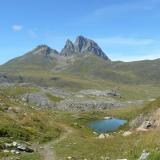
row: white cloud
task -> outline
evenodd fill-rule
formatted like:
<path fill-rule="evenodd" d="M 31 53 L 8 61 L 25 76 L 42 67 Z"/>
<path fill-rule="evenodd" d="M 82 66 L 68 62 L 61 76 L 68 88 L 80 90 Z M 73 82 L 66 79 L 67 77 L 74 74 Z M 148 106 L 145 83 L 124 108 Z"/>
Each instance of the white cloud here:
<path fill-rule="evenodd" d="M 160 5 L 160 1 L 158 0 L 142 0 L 138 1 L 134 1 L 122 3 L 117 4 L 113 4 L 96 9 L 93 13 L 93 15 L 98 16 L 102 16 L 107 15 L 111 16 L 112 13 L 112 15 L 116 14 L 132 12 L 137 11 L 151 11 L 158 7 Z"/>
<path fill-rule="evenodd" d="M 129 55 L 127 55 L 123 56 L 123 53 L 114 53 L 114 56 L 111 57 L 112 60 L 116 61 L 118 60 L 128 62 L 134 61 L 147 60 L 152 60 L 160 58 L 160 50 L 155 51 L 157 50 L 154 51 L 149 53 L 150 52 L 146 53 L 137 53 L 134 55 L 135 54 Z"/>
<path fill-rule="evenodd" d="M 105 52 L 111 55 L 107 55 L 113 60 L 119 60 L 128 62 L 129 61 L 149 60 L 160 58 L 160 40 L 148 38 L 140 38 L 126 37 L 122 37 L 118 36 L 120 37 L 96 38 L 95 37 L 95 41 L 107 51 Z M 109 50 L 111 51 L 108 51 Z"/>
<path fill-rule="evenodd" d="M 13 25 L 12 28 L 13 31 L 16 32 L 20 32 L 23 28 L 23 26 L 21 25 Z"/>
<path fill-rule="evenodd" d="M 147 45 L 151 44 L 155 42 L 155 40 L 151 39 L 134 38 L 124 37 L 109 37 L 107 38 L 96 38 L 96 40 L 99 44 L 104 45 L 135 45 L 133 46 L 142 45 Z"/>

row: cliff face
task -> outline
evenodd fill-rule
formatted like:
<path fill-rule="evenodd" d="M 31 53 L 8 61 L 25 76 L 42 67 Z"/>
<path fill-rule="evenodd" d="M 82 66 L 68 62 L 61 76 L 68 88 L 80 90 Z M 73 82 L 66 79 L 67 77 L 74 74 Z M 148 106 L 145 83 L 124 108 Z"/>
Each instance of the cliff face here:
<path fill-rule="evenodd" d="M 98 45 L 97 43 L 92 40 L 89 39 L 82 36 L 78 36 L 76 39 L 75 43 L 73 43 L 69 40 L 67 40 L 65 46 L 62 50 L 60 54 L 62 55 L 69 56 L 77 54 L 86 54 L 91 53 L 89 54 L 94 54 L 105 59 L 109 60 L 109 58 L 107 56 Z"/>

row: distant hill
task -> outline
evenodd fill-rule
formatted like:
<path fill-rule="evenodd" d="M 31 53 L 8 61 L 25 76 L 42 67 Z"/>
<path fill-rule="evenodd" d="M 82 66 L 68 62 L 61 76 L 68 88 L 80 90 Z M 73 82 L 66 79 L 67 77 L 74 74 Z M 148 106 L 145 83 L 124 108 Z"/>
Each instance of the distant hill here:
<path fill-rule="evenodd" d="M 36 48 L 22 56 L 17 58 L 15 58 L 9 61 L 6 64 L 2 65 L 9 69 L 10 68 L 15 69 L 32 68 L 48 68 L 53 67 L 56 63 L 55 58 L 54 60 L 54 55 L 58 54 L 59 53 L 55 50 L 50 48 L 49 46 L 45 45 L 40 45 L 36 47 Z"/>
<path fill-rule="evenodd" d="M 160 59 L 152 60 L 148 60 L 131 62 L 113 61 L 106 61 L 103 59 L 98 58 L 95 56 L 91 55 L 86 57 L 85 56 L 78 59 L 71 65 L 67 68 L 66 72 L 69 74 L 73 74 L 89 76 L 102 79 L 105 80 L 109 80 L 113 82 L 120 83 L 126 83 L 139 84 L 152 83 L 160 82 Z"/>

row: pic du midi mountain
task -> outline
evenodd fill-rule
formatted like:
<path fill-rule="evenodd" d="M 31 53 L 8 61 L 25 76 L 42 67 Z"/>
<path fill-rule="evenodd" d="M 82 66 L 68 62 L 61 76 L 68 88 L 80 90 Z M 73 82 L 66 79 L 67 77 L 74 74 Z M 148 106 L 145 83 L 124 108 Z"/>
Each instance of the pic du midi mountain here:
<path fill-rule="evenodd" d="M 59 85 L 63 85 L 67 83 L 71 84 L 70 81 L 75 81 L 76 76 L 76 87 L 80 85 L 82 77 L 86 77 L 88 81 L 92 82 L 94 79 L 98 79 L 98 81 L 107 81 L 115 83 L 132 84 L 150 84 L 157 83 L 160 79 L 160 59 L 129 62 L 116 61 L 112 61 L 107 55 L 99 46 L 96 42 L 83 36 L 78 36 L 74 43 L 68 39 L 63 49 L 59 52 L 46 45 L 39 45 L 34 49 L 19 57 L 15 58 L 0 66 L 0 81 L 14 81 L 18 76 L 18 80 L 20 76 L 25 82 L 35 81 L 35 83 L 39 83 L 44 82 L 51 85 L 55 84 L 55 81 L 52 82 L 51 80 L 56 79 Z"/>

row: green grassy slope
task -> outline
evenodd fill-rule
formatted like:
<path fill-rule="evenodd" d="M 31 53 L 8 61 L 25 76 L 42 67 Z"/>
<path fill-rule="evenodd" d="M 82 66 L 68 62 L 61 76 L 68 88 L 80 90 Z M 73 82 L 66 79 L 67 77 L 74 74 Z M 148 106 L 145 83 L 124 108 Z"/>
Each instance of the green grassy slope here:
<path fill-rule="evenodd" d="M 144 149 L 150 152 L 150 156 L 149 156 L 148 160 L 159 160 L 160 156 L 160 152 L 156 149 L 160 147 L 159 141 L 159 137 L 158 139 L 160 133 L 159 128 L 151 130 L 147 132 L 134 132 L 129 136 L 125 137 L 121 135 L 124 131 L 129 129 L 128 125 L 121 129 L 122 133 L 119 132 L 111 134 L 111 137 L 107 139 L 97 139 L 95 135 L 88 129 L 88 123 L 95 119 L 100 119 L 106 116 L 113 116 L 128 120 L 128 122 L 130 121 L 140 114 L 144 114 L 145 115 L 150 113 L 160 107 L 160 98 L 155 101 L 150 103 L 143 106 L 117 109 L 109 110 L 97 113 L 98 112 L 93 112 L 79 113 L 72 115 L 67 114 L 63 115 L 63 122 L 71 123 L 72 124 L 77 123 L 76 127 L 73 124 L 74 131 L 68 138 L 63 140 L 63 141 L 55 146 L 59 159 L 67 158 L 68 156 L 75 157 L 75 159 L 90 159 L 94 160 L 101 159 L 101 157 L 108 157 L 111 159 L 116 159 L 120 158 L 121 159 L 125 158 L 131 160 L 137 160 L 141 154 Z M 69 119 L 70 115 L 73 118 Z"/>
<path fill-rule="evenodd" d="M 114 61 L 116 62 L 111 61 L 107 61 L 95 55 L 83 55 L 79 56 L 73 57 L 74 61 L 71 61 L 65 69 L 59 72 L 59 74 L 63 75 L 74 76 L 74 75 L 82 79 L 82 77 L 87 77 L 91 80 L 94 78 L 98 78 L 103 80 L 110 81 L 117 83 L 132 84 L 148 84 L 148 83 L 152 84 L 156 83 L 160 81 L 160 61 L 159 59 L 155 60 L 151 60 L 132 62 L 126 62 Z M 35 76 L 34 72 L 38 71 L 37 76 L 40 72 L 45 73 L 43 72 L 48 73 L 56 74 L 58 73 L 54 73 L 54 69 L 57 65 L 58 63 L 63 61 L 63 58 L 59 59 L 55 56 L 49 57 L 52 59 L 49 59 L 43 55 L 42 55 L 27 54 L 23 56 L 12 60 L 5 64 L 1 66 L 0 71 L 12 72 L 16 72 L 13 74 L 19 74 L 23 72 L 24 72 L 24 77 L 26 73 L 26 75 Z"/>
<path fill-rule="evenodd" d="M 118 83 L 126 83 L 130 84 L 145 83 L 155 83 L 159 81 L 160 79 L 160 61 L 159 59 L 150 61 L 146 61 L 128 62 L 118 62 L 106 61 L 100 58 L 93 55 L 91 55 L 87 57 L 82 57 L 75 61 L 66 71 L 67 73 L 80 75 L 87 76 L 91 76 L 106 80 L 109 80 Z"/>
<path fill-rule="evenodd" d="M 0 67 L 0 72 L 5 72 L 12 77 L 21 77 L 23 80 L 23 82 L 28 82 L 35 83 L 41 86 L 54 86 L 71 90 L 92 89 L 99 89 L 103 90 L 113 88 L 120 88 L 121 92 L 128 98 L 139 99 L 151 97 L 156 97 L 160 95 L 159 87 L 158 83 L 160 80 L 160 59 L 149 61 L 127 62 L 117 62 L 107 61 L 101 58 L 94 55 L 84 55 L 73 57 L 72 60 L 68 61 L 66 67 L 58 72 L 54 69 L 58 66 L 56 65 L 66 63 L 66 59 L 61 57 L 52 56 L 51 62 L 42 55 L 34 55 L 30 54 L 24 56 L 17 59 L 12 60 Z"/>
<path fill-rule="evenodd" d="M 55 59 L 52 57 L 47 57 L 44 55 L 35 55 L 31 53 L 25 55 L 11 60 L 2 66 L 3 69 L 6 70 L 10 70 L 14 71 L 19 70 L 40 69 L 48 69 L 54 67 L 56 64 L 56 59 Z"/>
<path fill-rule="evenodd" d="M 155 150 L 160 147 L 158 138 L 159 136 L 159 129 L 150 130 L 149 132 L 141 133 L 134 133 L 127 137 L 123 137 L 121 133 L 113 133 L 111 138 L 104 140 L 97 139 L 96 137 L 88 127 L 88 123 L 93 120 L 102 118 L 105 116 L 112 116 L 128 120 L 128 122 L 135 118 L 137 116 L 142 113 L 145 115 L 154 111 L 160 107 L 160 99 L 142 106 L 114 109 L 98 112 L 93 111 L 87 112 L 69 113 L 71 112 L 58 111 L 50 109 L 48 110 L 40 110 L 35 108 L 31 106 L 26 105 L 17 99 L 17 96 L 23 94 L 27 92 L 35 92 L 38 90 L 33 87 L 23 87 L 15 86 L 0 90 L 0 104 L 2 104 L 0 107 L 0 146 L 6 142 L 18 141 L 22 142 L 39 143 L 45 142 L 46 143 L 52 139 L 58 138 L 63 129 L 64 125 L 72 129 L 72 132 L 65 138 L 52 147 L 56 150 L 56 154 L 59 159 L 63 159 L 69 157 L 67 156 L 72 156 L 78 159 L 91 159 L 95 160 L 100 159 L 101 156 L 108 157 L 112 159 L 123 158 L 127 158 L 130 160 L 137 160 L 144 149 L 145 149 L 151 153 L 149 160 L 158 160 L 160 157 L 160 153 Z M 41 160 L 40 155 L 36 152 L 33 154 L 23 154 L 18 157 L 25 160 L 30 159 L 37 160 Z M 0 158 L 6 156 L 0 149 Z M 121 129 L 124 130 L 128 130 L 129 126 L 127 126 Z"/>
<path fill-rule="evenodd" d="M 19 143 L 24 143 L 28 142 L 33 145 L 35 143 L 43 143 L 59 137 L 62 131 L 61 127 L 59 126 L 57 122 L 54 121 L 54 117 L 49 117 L 49 116 L 48 112 L 42 110 L 38 110 L 35 108 L 21 102 L 17 99 L 17 96 L 27 92 L 33 92 L 37 91 L 37 89 L 28 87 L 11 87 L 7 89 L 1 89 L 0 92 L 0 159 L 4 156 L 8 156 L 8 153 L 6 154 L 2 152 L 2 148 L 4 143 L 11 143 L 14 141 L 21 142 Z M 35 153 L 30 155 L 24 154 L 20 155 L 21 158 L 25 160 L 30 159 L 36 159 L 36 160 L 40 159 L 40 156 L 35 152 Z M 10 153 L 9 156 L 11 155 Z"/>

